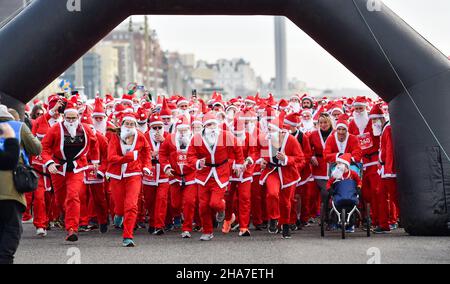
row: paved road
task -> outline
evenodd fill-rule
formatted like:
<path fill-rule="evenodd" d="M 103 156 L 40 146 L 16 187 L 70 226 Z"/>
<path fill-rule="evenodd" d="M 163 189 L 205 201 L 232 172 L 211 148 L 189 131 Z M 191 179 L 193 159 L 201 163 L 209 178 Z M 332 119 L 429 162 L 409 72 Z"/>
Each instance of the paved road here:
<path fill-rule="evenodd" d="M 315 226 L 296 233 L 291 240 L 284 240 L 278 235 L 270 235 L 265 232 L 254 232 L 251 238 L 239 238 L 236 233 L 225 236 L 217 231 L 215 240 L 205 243 L 198 240 L 199 234 L 194 234 L 194 239 L 184 240 L 179 237 L 179 232 L 171 232 L 161 237 L 150 236 L 143 230 L 138 231 L 136 236 L 137 248 L 122 248 L 120 232 L 114 230 L 105 235 L 94 232 L 80 234 L 80 241 L 75 244 L 65 244 L 63 231 L 51 231 L 46 239 L 41 239 L 34 236 L 34 229 L 32 225 L 25 225 L 23 238 L 16 256 L 16 263 L 52 263 L 63 264 L 73 259 L 73 253 L 79 251 L 81 263 L 166 263 L 185 264 L 208 263 L 279 264 L 324 263 L 366 263 L 372 257 L 367 255 L 370 248 L 375 251 L 379 249 L 381 263 L 450 263 L 450 237 L 411 237 L 400 230 L 388 235 L 376 235 L 368 239 L 363 232 L 358 232 L 352 235 L 346 240 L 341 240 L 338 232 L 331 233 L 324 239 L 320 239 L 319 228 Z"/>

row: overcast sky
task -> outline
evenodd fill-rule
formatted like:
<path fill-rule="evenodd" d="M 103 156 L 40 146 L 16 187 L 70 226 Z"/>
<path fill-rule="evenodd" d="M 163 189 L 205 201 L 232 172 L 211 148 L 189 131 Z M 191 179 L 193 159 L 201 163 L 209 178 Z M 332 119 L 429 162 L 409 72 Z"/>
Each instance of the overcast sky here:
<path fill-rule="evenodd" d="M 228 58 L 241 57 L 249 61 L 257 73 L 267 80 L 275 76 L 273 17 L 264 17 L 260 16 L 248 17 L 202 16 L 153 16 L 149 18 L 151 27 L 157 31 L 163 49 L 185 53 L 194 53 L 197 59 L 212 61 L 222 58 Z M 288 20 L 287 27 L 288 72 L 290 78 L 295 77 L 307 83 L 309 87 L 328 88 L 352 88 L 367 89 L 365 85 L 303 32 L 294 24 Z M 450 0 L 383 0 L 389 7 L 402 17 L 414 28 L 444 53 L 450 55 Z M 135 17 L 136 21 L 142 17 Z"/>

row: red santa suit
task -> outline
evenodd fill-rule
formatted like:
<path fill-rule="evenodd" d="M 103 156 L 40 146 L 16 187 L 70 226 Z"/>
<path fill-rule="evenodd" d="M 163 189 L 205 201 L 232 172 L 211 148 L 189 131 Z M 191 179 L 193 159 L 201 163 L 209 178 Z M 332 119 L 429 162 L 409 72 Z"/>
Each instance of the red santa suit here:
<path fill-rule="evenodd" d="M 150 216 L 149 221 L 149 227 L 161 229 L 165 228 L 166 218 L 168 210 L 168 204 L 170 186 L 168 177 L 166 176 L 160 163 L 159 154 L 162 143 L 156 142 L 151 136 L 152 127 L 157 126 L 163 127 L 163 123 L 159 115 L 153 115 L 150 119 L 150 129 L 145 135 L 145 136 L 150 147 L 150 153 L 156 152 L 157 156 L 151 159 L 152 165 L 152 172 L 150 176 L 146 176 L 143 181 L 144 189 L 144 194 L 145 204 Z M 160 130 L 165 138 L 170 134 L 164 133 L 163 129 Z"/>
<path fill-rule="evenodd" d="M 42 141 L 43 151 L 41 157 L 46 168 L 52 164 L 57 164 L 58 173 L 51 176 L 55 192 L 56 203 L 61 212 L 65 212 L 65 223 L 66 229 L 69 233 L 78 231 L 80 215 L 80 191 L 83 186 L 84 171 L 88 169 L 87 155 L 89 151 L 93 163 L 99 164 L 99 155 L 96 137 L 89 126 L 81 123 L 78 127 L 76 138 L 71 137 L 63 123 L 58 123 L 49 130 Z"/>
<path fill-rule="evenodd" d="M 213 212 L 221 212 L 225 211 L 225 202 L 224 197 L 226 189 L 229 183 L 230 174 L 230 164 L 234 164 L 237 168 L 243 164 L 243 156 L 241 151 L 236 151 L 236 143 L 235 139 L 231 133 L 222 131 L 219 129 L 217 139 L 214 145 L 209 145 L 203 136 L 199 134 L 194 135 L 188 150 L 188 162 L 196 167 L 197 171 L 196 176 L 196 181 L 199 186 L 199 203 L 200 217 L 203 227 L 203 234 L 213 234 L 213 228 L 212 217 Z M 218 126 L 219 124 L 213 113 L 207 113 L 202 120 L 204 125 L 214 121 Z M 199 164 L 201 158 L 206 160 L 205 167 L 200 168 Z"/>
<path fill-rule="evenodd" d="M 266 193 L 266 202 L 268 218 L 271 220 L 278 220 L 279 225 L 284 225 L 289 224 L 290 220 L 291 206 L 291 202 L 296 185 L 301 179 L 299 172 L 305 167 L 305 158 L 297 139 L 285 131 L 284 139 L 281 141 L 281 146 L 278 152 L 284 153 L 287 158 L 283 161 L 277 161 L 275 157 L 277 153 L 273 150 L 272 140 L 263 135 L 260 139 L 267 142 L 262 144 L 261 153 L 261 157 L 268 163 L 262 172 L 260 180 L 260 184 L 266 183 L 267 192 Z M 273 127 L 279 127 L 280 123 L 276 119 L 269 124 Z"/>
<path fill-rule="evenodd" d="M 257 144 L 257 137 L 248 133 L 244 128 L 245 120 L 256 122 L 256 113 L 250 110 L 245 110 L 244 112 L 238 113 L 235 122 L 235 134 L 240 135 L 237 139 L 237 151 L 242 152 L 244 157 L 248 164 L 245 170 L 238 177 L 234 173 L 230 179 L 229 191 L 226 194 L 226 214 L 225 219 L 227 222 L 231 222 L 233 211 L 234 199 L 237 193 L 237 209 L 240 231 L 244 232 L 248 230 L 250 222 L 251 204 L 251 190 L 253 179 L 253 174 L 255 167 L 255 163 L 259 158 L 259 153 Z M 232 225 L 227 223 L 227 226 Z M 224 227 L 224 229 L 230 229 Z"/>
<path fill-rule="evenodd" d="M 150 149 L 148 142 L 143 134 L 138 131 L 131 146 L 125 146 L 118 135 L 112 136 L 109 142 L 108 153 L 108 164 L 106 176 L 110 178 L 110 187 L 114 203 L 115 216 L 124 217 L 123 228 L 123 239 L 133 239 L 133 232 L 136 222 L 138 211 L 138 202 L 141 191 L 142 183 L 142 175 L 150 175 L 151 172 Z M 121 122 L 127 120 L 136 121 L 133 114 L 129 113 L 121 116 Z"/>
<path fill-rule="evenodd" d="M 33 223 L 36 228 L 46 229 L 48 226 L 49 219 L 53 220 L 58 217 L 52 213 L 57 211 L 52 204 L 55 204 L 54 199 L 54 195 L 51 191 L 51 183 L 48 177 L 40 174 L 39 176 L 38 187 L 35 192 L 26 194 L 28 208 L 33 208 Z M 61 118 L 57 119 L 53 119 L 51 115 L 48 112 L 35 120 L 33 124 L 32 131 L 33 135 L 37 137 L 41 142 L 49 130 L 53 126 L 61 121 Z M 43 156 L 35 156 L 31 157 L 31 164 L 39 173 L 47 174 L 42 157 Z M 53 108 L 59 98 L 55 98 L 53 102 L 51 102 L 50 107 Z M 46 202 L 46 199 L 52 201 L 54 202 Z"/>
<path fill-rule="evenodd" d="M 337 137 L 337 133 L 333 132 L 327 140 L 325 146 L 324 153 L 325 161 L 328 163 L 335 163 L 337 158 L 341 155 L 345 153 L 350 153 L 352 156 L 352 162 L 361 162 L 361 148 L 360 148 L 358 139 L 355 135 L 347 134 L 347 139 L 343 142 L 339 142 Z"/>
<path fill-rule="evenodd" d="M 198 194 L 196 181 L 195 180 L 195 166 L 187 162 L 187 155 L 189 148 L 190 140 L 184 149 L 182 149 L 176 133 L 174 133 L 167 137 L 163 144 L 161 146 L 159 154 L 162 171 L 165 172 L 169 169 L 172 169 L 173 176 L 169 179 L 171 199 L 171 206 L 175 212 L 183 212 L 184 221 L 182 227 L 182 232 L 192 232 L 192 227 L 197 201 Z M 190 127 L 190 125 L 181 119 L 176 125 L 176 132 L 181 127 Z"/>
<path fill-rule="evenodd" d="M 399 206 L 397 196 L 397 185 L 394 150 L 392 138 L 392 131 L 390 123 L 388 121 L 384 126 L 381 138 L 379 160 L 380 158 L 380 171 L 381 179 L 377 195 L 378 199 L 377 201 L 378 207 L 378 216 L 379 220 L 378 224 L 383 230 L 388 230 L 390 225 L 397 224 Z"/>

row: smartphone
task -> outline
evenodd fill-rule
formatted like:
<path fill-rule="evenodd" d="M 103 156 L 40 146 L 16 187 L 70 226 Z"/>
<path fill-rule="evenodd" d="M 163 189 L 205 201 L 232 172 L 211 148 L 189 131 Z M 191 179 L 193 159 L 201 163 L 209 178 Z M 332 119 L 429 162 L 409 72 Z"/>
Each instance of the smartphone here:
<path fill-rule="evenodd" d="M 197 90 L 195 89 L 193 90 L 192 91 L 192 96 L 193 98 L 197 98 Z"/>

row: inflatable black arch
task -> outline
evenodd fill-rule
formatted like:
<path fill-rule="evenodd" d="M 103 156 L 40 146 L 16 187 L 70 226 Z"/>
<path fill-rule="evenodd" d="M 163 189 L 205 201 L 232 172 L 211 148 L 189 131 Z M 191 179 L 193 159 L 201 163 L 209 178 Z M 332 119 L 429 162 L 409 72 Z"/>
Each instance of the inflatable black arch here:
<path fill-rule="evenodd" d="M 136 14 L 165 15 L 279 15 L 287 17 L 309 35 L 381 97 L 389 103 L 396 149 L 402 224 L 410 235 L 450 235 L 450 165 L 447 153 L 450 153 L 450 89 L 450 64 L 448 59 L 380 1 L 376 0 L 129 0 L 115 1 L 93 0 L 36 0 L 0 31 L 0 91 L 2 95 L 2 102 L 19 109 L 36 94 L 58 76 L 127 17 Z"/>

